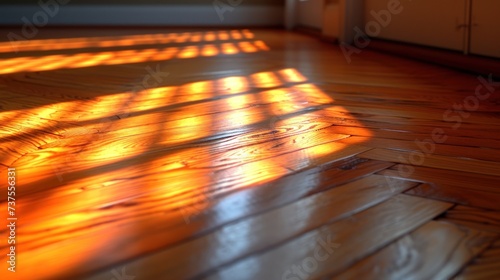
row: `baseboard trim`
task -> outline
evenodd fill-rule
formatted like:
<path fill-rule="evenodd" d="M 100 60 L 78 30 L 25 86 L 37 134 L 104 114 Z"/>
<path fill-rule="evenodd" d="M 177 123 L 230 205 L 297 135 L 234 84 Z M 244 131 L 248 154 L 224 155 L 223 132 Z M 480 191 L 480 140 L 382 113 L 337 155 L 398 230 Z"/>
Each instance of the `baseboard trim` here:
<path fill-rule="evenodd" d="M 452 68 L 475 74 L 486 75 L 492 74 L 496 77 L 500 77 L 500 59 L 473 55 L 465 55 L 459 52 L 411 44 L 379 39 L 372 39 L 372 40 L 367 48 L 370 49 L 408 58 L 416 59 L 422 61 Z"/>
<path fill-rule="evenodd" d="M 315 27 L 311 27 L 302 25 L 297 25 L 293 30 L 300 33 L 307 34 L 315 36 L 321 36 L 321 29 Z"/>

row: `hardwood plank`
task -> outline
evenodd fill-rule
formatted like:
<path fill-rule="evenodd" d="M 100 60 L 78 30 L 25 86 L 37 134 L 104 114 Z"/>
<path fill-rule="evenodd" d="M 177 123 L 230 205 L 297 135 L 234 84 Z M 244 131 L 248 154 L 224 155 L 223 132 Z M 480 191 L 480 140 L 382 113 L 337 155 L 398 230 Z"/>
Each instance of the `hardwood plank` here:
<path fill-rule="evenodd" d="M 452 279 L 457 280 L 481 280 L 498 279 L 500 276 L 500 240 L 497 240 L 492 247 L 488 248 L 483 254 L 456 276 Z"/>
<path fill-rule="evenodd" d="M 45 208 L 41 206 L 48 202 L 53 207 L 37 212 L 26 211 L 22 213 L 25 221 L 42 218 L 43 215 L 52 216 L 56 214 L 61 215 L 69 211 L 77 211 L 90 207 L 98 209 L 110 203 L 119 203 L 139 196 L 154 195 L 183 204 L 190 201 L 189 197 L 198 193 L 202 190 L 206 189 L 220 193 L 232 191 L 257 184 L 271 181 L 283 176 L 295 173 L 302 170 L 319 166 L 353 156 L 370 149 L 362 146 L 348 146 L 331 142 L 320 145 L 277 156 L 273 158 L 246 163 L 226 169 L 219 170 L 201 169 L 182 169 L 164 172 L 161 157 L 156 163 L 145 160 L 142 162 L 135 159 L 130 160 L 136 164 L 132 167 L 129 160 L 64 174 L 65 184 L 71 182 L 70 187 L 56 191 L 48 197 L 46 193 L 35 194 L 31 196 L 25 196 L 17 202 L 22 210 L 26 206 Z M 39 174 L 45 178 L 36 182 L 42 186 L 45 186 L 58 179 L 53 176 Z M 167 182 L 174 182 L 170 186 L 164 185 L 155 188 L 143 186 L 153 186 L 162 181 Z M 122 172 L 126 172 L 128 176 L 126 180 L 121 179 Z M 46 172 L 51 175 L 55 173 L 52 169 L 47 168 Z M 110 195 L 102 195 L 104 186 Z"/>
<path fill-rule="evenodd" d="M 471 147 L 433 143 L 432 147 L 434 151 L 433 154 L 446 156 L 466 158 L 497 162 L 500 161 L 500 150 L 496 149 L 483 148 L 475 147 Z M 390 147 L 394 149 L 406 151 L 421 151 L 421 146 L 419 146 L 415 140 L 411 141 L 392 139 L 372 137 L 352 136 L 351 137 L 338 141 L 341 143 L 362 143 L 366 146 L 377 148 L 385 148 Z M 420 143 L 427 143 L 422 139 L 418 139 Z M 430 148 L 430 144 L 426 144 L 426 148 Z"/>
<path fill-rule="evenodd" d="M 432 168 L 406 165 L 402 164 L 392 166 L 391 168 L 379 172 L 380 175 L 417 181 L 427 183 L 452 185 L 458 187 L 495 193 L 499 193 L 500 191 L 499 185 L 500 181 L 500 177 L 498 176 L 485 175 L 467 172 Z"/>
<path fill-rule="evenodd" d="M 85 266 L 85 271 L 91 271 L 112 264 L 113 258 L 108 257 L 117 253 L 116 257 L 123 260 L 155 250 L 160 247 L 169 247 L 204 234 L 228 223 L 282 206 L 323 189 L 344 184 L 360 176 L 360 170 L 364 170 L 365 174 L 370 174 L 384 167 L 380 163 L 361 161 L 354 159 L 331 164 L 329 168 L 322 166 L 311 170 L 305 174 L 300 173 L 258 186 L 218 197 L 212 197 L 202 191 L 198 191 L 199 199 L 195 199 L 188 204 L 176 207 L 160 199 L 155 195 L 148 198 L 139 198 L 116 206 L 75 212 L 25 224 L 18 232 L 27 251 L 21 256 L 27 261 L 32 259 L 34 263 L 38 258 L 52 253 L 56 255 L 68 250 L 81 252 L 80 257 L 92 254 L 94 248 L 109 238 L 115 240 L 107 245 L 109 256 L 97 263 L 92 262 Z M 57 270 L 44 270 L 48 273 L 60 272 L 65 267 L 69 267 L 80 260 L 75 257 L 56 262 Z M 387 194 L 395 193 L 398 188 L 384 188 L 385 181 L 378 175 L 379 186 L 371 189 Z M 96 223 L 92 228 L 93 234 L 89 236 L 86 228 L 90 220 Z M 64 242 L 58 236 L 80 241 L 73 243 Z M 140 246 L 126 246 L 141 239 Z M 162 222 L 158 225 L 158 216 L 162 216 Z M 61 220 L 67 221 L 63 225 L 59 224 Z M 68 275 L 75 272 L 69 269 Z M 332 171 L 337 176 L 332 178 Z"/>
<path fill-rule="evenodd" d="M 447 218 L 444 216 L 437 219 L 435 220 L 450 223 L 469 228 L 478 230 L 484 232 L 489 232 L 498 235 L 500 234 L 500 227 L 490 224 L 473 222 L 464 220 L 460 220 Z M 457 205 L 460 206 L 462 205 Z M 483 210 L 485 209 L 480 209 Z"/>
<path fill-rule="evenodd" d="M 472 222 L 490 224 L 496 226 L 500 228 L 500 214 L 499 212 L 481 209 L 458 205 L 447 212 L 445 217 L 451 219 L 470 221 Z"/>
<path fill-rule="evenodd" d="M 314 250 L 319 246 L 318 239 L 327 240 L 329 244 L 338 244 L 337 248 L 330 253 L 328 258 L 323 262 L 315 261 L 316 265 L 306 273 L 301 269 L 303 273 L 309 277 L 315 278 L 342 271 L 360 259 L 372 253 L 378 249 L 420 226 L 449 208 L 451 204 L 434 201 L 401 195 L 381 204 L 346 219 L 325 227 L 324 230 L 315 230 L 263 254 L 247 258 L 218 271 L 206 278 L 207 279 L 251 279 L 279 279 L 287 275 L 296 275 L 291 272 L 294 266 L 300 267 L 303 261 L 308 258 L 314 259 Z M 384 232 L 384 234 L 374 234 L 376 233 Z"/>
<path fill-rule="evenodd" d="M 122 213 L 122 219 L 141 219 L 145 216 L 154 215 L 158 212 L 169 212 L 168 219 L 164 222 L 164 226 L 175 226 L 198 222 L 204 225 L 216 226 L 240 218 L 289 203 L 305 196 L 327 189 L 338 186 L 374 173 L 389 166 L 387 163 L 362 160 L 354 157 L 337 161 L 323 166 L 319 166 L 265 183 L 255 185 L 251 188 L 243 189 L 238 192 L 229 192 L 222 190 L 215 191 L 205 188 L 196 189 L 190 193 L 178 193 L 176 198 L 170 200 L 168 204 L 156 197 L 164 191 L 159 189 L 158 193 L 145 194 L 112 204 L 105 204 L 96 209 L 92 206 L 91 211 L 114 211 L 122 205 L 137 214 L 131 216 L 127 213 Z M 81 212 L 76 202 L 78 197 L 73 196 L 74 202 L 72 207 L 77 209 L 68 208 L 68 213 L 54 213 L 53 218 L 48 220 L 26 220 L 30 223 L 23 228 L 29 231 L 33 228 L 43 229 L 45 233 L 51 232 L 57 228 L 56 221 L 62 217 L 73 216 L 72 212 L 77 213 Z M 80 227 L 84 227 L 87 221 L 76 219 L 76 221 L 60 229 L 71 231 Z M 64 204 L 64 197 L 73 193 L 68 189 L 67 193 L 59 192 L 53 194 L 53 199 L 60 198 L 59 203 Z M 246 211 L 225 211 L 228 205 L 245 206 Z M 103 217 L 103 222 L 114 222 L 117 216 Z M 20 199 L 42 200 L 42 197 L 37 194 L 33 197 L 28 197 Z M 90 197 L 94 194 L 103 194 L 97 190 L 90 189 L 84 191 L 96 191 L 87 197 Z M 222 216 L 217 213 L 224 210 L 227 214 Z M 44 238 L 35 237 L 29 239 L 35 241 Z M 242 199 L 251 196 L 252 200 Z M 206 223 L 206 218 L 212 222 Z M 199 230 L 206 230 L 203 226 Z M 133 225 L 137 222 L 129 222 Z M 186 201 L 179 205 L 182 200 Z M 94 205 L 89 203 L 89 207 Z M 213 220 L 215 216 L 217 221 Z"/>
<path fill-rule="evenodd" d="M 441 217 L 438 219 L 445 221 L 467 226 L 467 227 L 477 229 L 477 230 L 493 232 L 499 234 L 500 234 L 500 212 L 495 211 L 458 205 L 448 211 Z"/>
<path fill-rule="evenodd" d="M 383 177 L 373 175 L 303 199 L 278 209 L 228 225 L 216 231 L 192 241 L 144 258 L 125 264 L 130 271 L 139 271 L 138 277 L 150 279 L 155 278 L 170 277 L 178 279 L 195 277 L 236 260 L 252 254 L 283 243 L 309 231 L 314 230 L 325 224 L 332 223 L 369 208 L 415 185 L 415 183 L 400 181 L 395 188 L 389 187 Z M 96 276 L 95 279 L 105 279 L 110 276 L 107 272 Z M 158 267 L 158 269 L 145 271 L 140 271 L 140 267 Z M 238 240 L 245 240 L 245 246 L 234 246 Z M 192 251 L 199 251 L 198 255 L 193 255 Z M 282 219 L 282 217 L 292 217 L 289 219 Z M 269 228 L 274 228 L 270 232 Z"/>
<path fill-rule="evenodd" d="M 490 209 L 498 211 L 500 210 L 500 206 L 497 201 L 500 201 L 500 193 L 496 192 L 490 192 L 475 190 L 468 188 L 456 187 L 452 185 L 442 184 L 423 184 L 408 191 L 407 194 L 428 198 L 446 201 L 466 206 L 470 206 L 480 208 Z"/>
<path fill-rule="evenodd" d="M 419 153 L 423 155 L 423 156 L 414 161 L 421 161 L 420 165 L 423 166 L 451 170 L 469 172 L 487 175 L 491 175 L 496 176 L 500 174 L 500 164 L 496 162 L 485 161 L 481 160 L 466 159 L 442 156 L 439 155 Z M 408 164 L 412 158 L 412 154 L 408 152 L 385 149 L 380 149 L 376 148 L 359 155 L 360 157 L 364 158 Z"/>
<path fill-rule="evenodd" d="M 34 167 L 38 169 L 49 164 L 54 165 L 63 165 L 66 161 L 67 153 L 61 153 L 61 148 L 69 144 L 77 147 L 78 157 L 74 158 L 79 161 L 79 169 L 90 168 L 108 163 L 112 160 L 131 157 L 139 157 L 147 150 L 147 157 L 153 160 L 159 157 L 166 157 L 161 164 L 165 166 L 171 165 L 171 169 L 186 167 L 195 168 L 228 168 L 244 162 L 250 162 L 265 159 L 338 140 L 349 136 L 332 134 L 329 128 L 321 129 L 322 124 L 312 123 L 308 125 L 287 126 L 280 131 L 263 130 L 221 139 L 207 139 L 203 141 L 194 141 L 182 146 L 172 147 L 160 141 L 151 141 L 157 136 L 144 135 L 117 137 L 110 135 L 102 137 L 92 137 L 96 135 L 83 135 L 60 141 L 51 147 L 39 148 L 37 152 L 33 152 L 17 161 L 16 164 L 22 164 L 29 169 Z M 110 149 L 117 151 L 116 155 L 110 156 L 104 152 Z M 92 162 L 86 158 L 93 158 Z M 103 153 L 104 156 L 95 156 Z M 84 145 L 83 151 L 80 145 Z M 29 181 L 24 184 L 29 185 Z"/>
<path fill-rule="evenodd" d="M 120 169 L 129 170 L 130 176 L 134 175 L 142 177 L 133 180 L 140 180 L 141 185 L 163 179 L 178 177 L 178 181 L 188 184 L 192 175 L 207 178 L 208 183 L 227 175 L 224 181 L 228 183 L 244 179 L 248 180 L 247 185 L 258 181 L 277 177 L 294 172 L 307 167 L 320 165 L 331 161 L 349 157 L 370 149 L 365 147 L 359 146 L 338 144 L 331 142 L 318 145 L 306 148 L 302 147 L 302 137 L 290 140 L 290 145 L 295 146 L 294 150 L 288 153 L 277 154 L 273 157 L 265 156 L 266 159 L 252 161 L 252 153 L 242 153 L 234 166 L 230 166 L 224 171 L 220 171 L 225 168 L 216 166 L 210 170 L 196 169 L 178 169 L 184 164 L 176 164 L 173 168 L 164 162 L 162 153 L 152 154 L 142 153 L 138 155 L 129 157 L 109 157 L 106 149 L 84 151 L 80 153 L 78 157 L 71 157 L 64 161 L 68 165 L 64 165 L 56 161 L 45 160 L 44 165 L 30 165 L 35 160 L 25 161 L 24 168 L 25 172 L 31 172 L 32 178 L 24 179 L 23 184 L 24 188 L 19 190 L 22 194 L 34 193 L 44 190 L 48 186 L 61 185 L 60 179 L 56 176 L 59 171 L 53 168 L 60 166 L 67 169 L 63 169 L 64 183 L 79 181 L 79 183 L 73 185 L 67 190 L 73 192 L 94 185 L 98 188 L 103 183 L 111 180 L 113 176 L 120 176 L 115 172 Z M 95 158 L 99 153 L 107 160 L 103 162 L 98 161 L 86 166 L 80 161 L 90 158 Z M 53 153 L 31 155 L 35 157 L 41 156 L 45 159 Z M 191 157 L 195 156 L 197 149 L 193 148 L 190 152 Z M 267 147 L 280 150 L 280 145 L 272 145 Z M 217 178 L 209 178 L 209 175 L 217 171 Z M 221 182 L 217 188 L 226 188 L 227 184 Z M 122 184 L 132 186 L 137 183 L 130 181 Z M 127 164 L 132 162 L 136 165 L 130 169 Z M 106 175 L 94 179 L 96 173 Z M 171 173 L 159 174 L 170 170 L 177 172 Z M 80 165 L 74 165 L 73 161 L 77 161 Z M 210 184 L 205 182 L 200 187 Z M 333 136 L 325 135 L 326 139 Z M 212 148 L 208 147 L 208 154 Z"/>
<path fill-rule="evenodd" d="M 394 87 L 390 85 L 379 86 L 350 84 L 346 84 L 338 82 L 333 83 L 328 81 L 318 80 L 317 83 L 324 91 L 334 96 L 336 100 L 345 100 L 357 102 L 365 102 L 369 101 L 382 103 L 386 102 L 402 104 L 417 104 L 423 106 L 443 109 L 443 112 L 448 109 L 452 108 L 453 104 L 461 102 L 471 94 L 475 92 L 475 86 L 471 85 L 458 85 L 455 83 L 446 88 L 436 88 L 418 89 L 405 87 L 403 95 L 401 88 Z M 497 106 L 493 99 L 488 99 L 481 102 L 477 111 L 487 112 L 496 110 Z M 434 73 L 426 75 L 422 74 L 418 77 L 426 77 L 431 80 L 436 77 Z M 417 118 L 415 121 L 420 122 Z M 492 94 L 497 95 L 497 93 Z"/>
<path fill-rule="evenodd" d="M 454 275 L 464 266 L 492 243 L 495 235 L 447 223 L 430 221 L 413 232 L 392 243 L 376 253 L 360 261 L 332 279 L 448 279 Z"/>
<path fill-rule="evenodd" d="M 341 102 L 339 105 L 343 107 L 331 107 L 325 110 L 330 113 L 346 112 L 355 113 L 371 114 L 379 116 L 394 117 L 400 117 L 423 120 L 430 120 L 442 122 L 442 124 L 447 124 L 447 123 L 443 122 L 443 114 L 446 112 L 441 109 L 427 108 L 424 113 L 421 109 L 421 107 L 395 104 L 375 104 L 371 101 L 369 106 L 359 106 L 363 104 L 355 103 Z M 479 112 L 475 112 L 467 118 L 467 123 L 495 125 L 499 123 L 497 117 L 492 117 L 491 114 Z M 447 127 L 452 127 L 456 123 L 449 123 Z"/>
<path fill-rule="evenodd" d="M 402 131 L 392 131 L 384 129 L 368 129 L 361 127 L 356 127 L 343 125 L 339 125 L 334 127 L 336 129 L 335 133 L 366 137 L 368 138 L 373 137 L 391 139 L 414 141 L 417 139 L 428 139 L 432 135 L 420 133 L 415 133 L 406 130 Z M 452 145 L 470 147 L 475 147 L 496 149 L 500 149 L 500 141 L 493 139 L 450 136 L 447 139 L 446 143 Z"/>
<path fill-rule="evenodd" d="M 436 128 L 442 129 L 447 137 L 459 137 L 470 138 L 470 134 L 480 139 L 485 138 L 494 138 L 491 140 L 499 140 L 496 135 L 495 131 L 499 128 L 493 124 L 461 123 L 459 129 L 454 129 L 455 123 L 449 123 L 442 121 L 420 119 L 416 118 L 412 118 L 411 127 L 408 123 L 408 117 L 402 116 L 384 116 L 363 112 L 352 112 L 346 109 L 343 103 L 335 101 L 332 105 L 309 114 L 319 121 L 328 122 L 339 126 L 358 127 L 373 130 L 378 129 L 410 133 L 416 133 L 425 135 L 419 140 L 430 139 L 433 132 Z"/>
<path fill-rule="evenodd" d="M 324 166 L 315 167 L 305 174 L 300 174 L 277 181 L 271 181 L 265 184 L 261 191 L 256 185 L 257 194 L 251 195 L 254 191 L 250 188 L 242 194 L 238 193 L 218 202 L 216 197 L 231 190 L 230 188 L 211 191 L 208 186 L 198 187 L 199 182 L 192 179 L 198 177 L 192 173 L 185 174 L 191 183 L 182 183 L 178 174 L 167 180 L 178 180 L 181 187 L 195 185 L 191 192 L 171 191 L 167 188 L 162 188 L 150 193 L 146 193 L 140 188 L 140 196 L 129 191 L 130 199 L 117 199 L 118 195 L 117 190 L 124 194 L 130 186 L 142 186 L 140 181 L 128 183 L 126 179 L 108 183 L 106 187 L 118 187 L 114 190 L 108 189 L 104 193 L 101 187 L 92 188 L 87 177 L 83 189 L 77 190 L 69 188 L 63 192 L 59 191 L 52 193 L 50 198 L 44 198 L 45 194 L 22 198 L 19 205 L 29 205 L 39 210 L 35 212 L 23 211 L 24 207 L 19 209 L 26 223 L 21 232 L 27 231 L 23 242 L 26 248 L 47 245 L 47 240 L 52 240 L 55 231 L 76 236 L 87 233 L 80 230 L 86 227 L 89 221 L 98 217 L 103 211 L 110 214 L 99 218 L 101 224 L 107 224 L 125 221 L 129 221 L 131 228 L 130 232 L 133 236 L 140 224 L 143 228 L 156 227 L 155 217 L 160 213 L 167 214 L 163 223 L 166 228 L 180 226 L 179 233 L 175 238 L 187 238 L 199 231 L 203 231 L 235 219 L 287 203 L 307 194 L 352 180 L 358 177 L 375 172 L 388 166 L 388 164 L 354 159 L 350 160 L 341 160 L 337 163 Z M 245 211 L 232 211 L 233 215 L 226 215 L 220 216 L 220 212 L 230 204 L 241 206 L 249 203 Z M 171 229 L 167 232 L 157 232 L 158 242 L 151 245 L 157 246 L 159 243 L 171 240 Z M 72 221 L 62 228 L 57 224 L 62 219 Z M 125 208 L 136 214 L 130 215 L 128 211 L 120 214 L 120 210 Z M 243 181 L 238 183 L 234 187 L 248 184 Z M 104 226 L 102 234 L 107 237 L 107 230 Z M 186 227 L 185 222 L 193 223 L 192 227 Z M 257 198 L 247 201 L 248 196 Z M 303 184 L 312 186 L 304 189 Z M 50 203 L 51 207 L 45 207 L 46 203 Z M 96 199 L 102 202 L 95 204 Z M 197 219 L 205 216 L 209 218 Z M 172 183 L 169 187 L 175 187 Z M 222 174 L 221 178 L 227 177 Z M 214 207 L 211 211 L 209 206 Z"/>

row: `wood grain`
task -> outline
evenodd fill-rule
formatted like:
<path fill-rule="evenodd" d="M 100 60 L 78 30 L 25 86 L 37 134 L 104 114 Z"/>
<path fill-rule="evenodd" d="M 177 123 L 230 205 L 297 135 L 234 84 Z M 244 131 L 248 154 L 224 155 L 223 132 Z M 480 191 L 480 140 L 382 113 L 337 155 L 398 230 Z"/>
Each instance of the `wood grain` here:
<path fill-rule="evenodd" d="M 421 225 L 430 216 L 439 215 L 452 205 L 444 203 L 400 195 L 386 202 L 346 219 L 325 227 L 324 230 L 316 230 L 263 254 L 245 259 L 217 272 L 205 279 L 233 279 L 237 277 L 241 279 L 279 279 L 287 274 L 288 270 L 292 270 L 294 265 L 301 265 L 308 258 L 314 258 L 315 247 L 319 246 L 318 239 L 326 238 L 330 244 L 338 244 L 337 248 L 331 252 L 328 258 L 324 262 L 316 261 L 316 269 L 309 269 L 308 277 L 316 278 L 338 272 L 350 266 L 360 258 L 369 254 Z M 372 230 L 385 232 L 383 234 L 375 234 Z M 293 275 L 291 271 L 288 275 Z"/>
<path fill-rule="evenodd" d="M 500 193 L 496 192 L 492 192 L 467 188 L 456 187 L 448 184 L 423 184 L 408 191 L 407 194 L 408 194 L 451 202 L 462 205 L 495 210 L 500 210 L 500 205 L 497 203 L 500 198 Z"/>
<path fill-rule="evenodd" d="M 496 162 L 459 158 L 454 158 L 431 154 L 425 154 L 419 151 L 419 155 L 412 156 L 413 153 L 394 150 L 382 149 L 377 148 L 360 155 L 360 157 L 378 160 L 382 160 L 406 164 L 414 161 L 419 165 L 429 167 L 451 170 L 476 173 L 495 176 L 500 174 L 500 164 Z"/>
<path fill-rule="evenodd" d="M 465 265 L 491 244 L 494 239 L 495 235 L 472 230 L 447 223 L 431 221 L 409 234 L 396 241 L 378 252 L 357 263 L 341 274 L 331 278 L 334 279 L 448 279 L 454 275 Z"/>
<path fill-rule="evenodd" d="M 494 232 L 492 233 L 500 234 L 500 213 L 497 211 L 470 207 L 466 206 L 458 205 L 446 212 L 443 216 L 438 219 L 441 220 L 466 226 L 467 227 L 483 231 Z"/>
<path fill-rule="evenodd" d="M 498 270 L 498 266 L 500 265 L 500 242 L 498 239 L 493 245 L 493 246 L 489 248 L 463 271 L 453 278 L 455 280 L 464 280 L 468 279 L 479 280 L 496 279 L 500 277 L 500 274 Z"/>
<path fill-rule="evenodd" d="M 221 266 L 250 255 L 284 243 L 309 231 L 318 229 L 321 225 L 333 223 L 371 207 L 413 186 L 414 183 L 400 181 L 398 185 L 391 188 L 382 176 L 373 175 L 309 197 L 288 205 L 226 226 L 202 237 L 156 254 L 125 264 L 132 271 L 140 271 L 140 267 L 158 267 L 158 269 L 146 271 L 141 271 L 138 275 L 144 278 L 156 278 L 166 275 L 173 278 L 188 278 L 195 277 Z M 242 239 L 246 239 L 245 246 L 238 246 L 235 242 Z M 105 279 L 109 276 L 106 272 L 94 279 Z M 198 255 L 193 255 L 192 251 L 200 251 Z M 286 220 L 282 217 L 291 217 Z M 206 265 L 195 265 L 200 263 Z"/>
<path fill-rule="evenodd" d="M 488 192 L 497 193 L 499 192 L 498 184 L 500 183 L 500 177 L 498 176 L 486 175 L 468 172 L 423 167 L 399 164 L 380 172 L 381 175 L 397 178 L 403 178 L 411 180 L 436 184 L 446 184 L 473 190 L 480 190 Z"/>

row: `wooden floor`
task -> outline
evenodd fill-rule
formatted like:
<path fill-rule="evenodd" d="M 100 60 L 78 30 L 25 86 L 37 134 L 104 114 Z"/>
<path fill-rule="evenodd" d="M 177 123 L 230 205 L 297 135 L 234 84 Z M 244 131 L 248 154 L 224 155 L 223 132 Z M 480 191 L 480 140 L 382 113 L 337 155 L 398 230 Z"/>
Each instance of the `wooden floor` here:
<path fill-rule="evenodd" d="M 351 55 L 352 62 L 348 64 L 340 48 L 305 35 L 265 29 L 209 30 L 125 29 L 43 29 L 35 39 L 15 45 L 17 54 L 9 41 L 0 43 L 0 139 L 1 216 L 7 217 L 7 168 L 16 169 L 16 273 L 7 271 L 7 227 L 1 227 L 1 279 L 279 279 L 500 279 L 500 84 L 488 84 L 475 76 L 366 50 Z"/>

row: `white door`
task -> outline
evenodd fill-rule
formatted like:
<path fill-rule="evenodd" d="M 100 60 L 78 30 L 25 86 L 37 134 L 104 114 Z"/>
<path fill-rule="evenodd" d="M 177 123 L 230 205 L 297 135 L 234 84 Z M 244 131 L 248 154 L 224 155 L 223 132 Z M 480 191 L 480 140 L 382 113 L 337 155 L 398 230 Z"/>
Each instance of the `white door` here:
<path fill-rule="evenodd" d="M 500 1 L 496 0 L 472 0 L 472 19 L 471 34 L 470 53 L 488 56 L 500 57 Z"/>
<path fill-rule="evenodd" d="M 365 24 L 369 24 L 370 29 L 366 33 L 375 37 L 412 43 L 455 50 L 464 51 L 466 44 L 466 0 L 398 0 L 365 0 Z M 388 6 L 392 4 L 401 3 L 396 8 L 391 9 L 401 11 L 396 14 L 390 14 L 390 20 L 385 11 L 389 11 Z M 377 35 L 377 23 L 381 27 Z M 370 25 L 371 21 L 375 22 Z"/>

